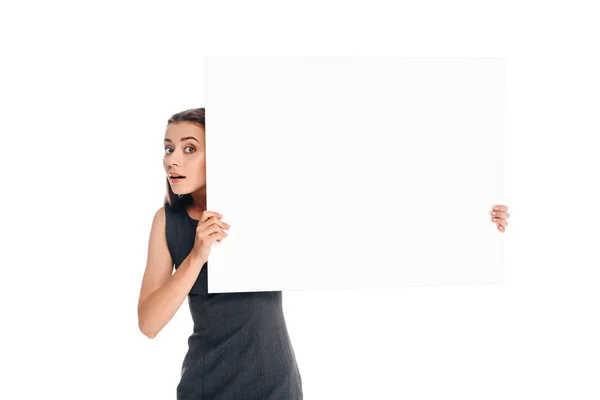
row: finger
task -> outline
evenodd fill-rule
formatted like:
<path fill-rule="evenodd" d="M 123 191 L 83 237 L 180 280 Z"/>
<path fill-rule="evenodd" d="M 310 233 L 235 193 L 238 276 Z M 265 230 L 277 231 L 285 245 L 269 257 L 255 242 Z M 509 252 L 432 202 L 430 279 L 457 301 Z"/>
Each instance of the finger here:
<path fill-rule="evenodd" d="M 505 220 L 501 218 L 492 218 L 492 221 L 496 223 L 505 227 L 508 225 L 508 221 Z"/>
<path fill-rule="evenodd" d="M 227 236 L 227 234 L 224 230 L 219 227 L 216 227 L 216 228 L 215 232 L 223 236 L 223 237 Z"/>
<path fill-rule="evenodd" d="M 214 236 L 217 234 L 213 234 L 208 240 L 211 245 L 215 242 L 219 242 L 223 239 L 217 235 L 218 236 Z"/>
<path fill-rule="evenodd" d="M 498 228 L 502 233 L 503 231 L 504 233 L 505 229 L 503 226 L 499 225 Z"/>
<path fill-rule="evenodd" d="M 202 213 L 201 217 L 200 222 L 204 222 L 205 221 L 212 217 L 222 218 L 222 215 L 216 212 L 204 210 Z"/>
<path fill-rule="evenodd" d="M 212 241 L 215 242 L 213 241 L 221 242 L 225 237 L 222 233 L 216 232 L 209 236 Z"/>
<path fill-rule="evenodd" d="M 218 232 L 223 232 L 223 231 L 217 224 L 213 224 L 205 229 L 197 231 L 197 235 L 199 238 L 210 237 L 211 234 Z"/>
<path fill-rule="evenodd" d="M 227 235 L 225 231 L 217 225 L 215 224 L 211 226 L 205 231 L 208 235 L 210 235 L 216 233 L 218 233 L 225 236 Z"/>
<path fill-rule="evenodd" d="M 229 229 L 230 227 L 230 225 L 220 220 L 214 220 L 214 222 L 212 221 L 207 225 L 210 226 L 214 225 L 218 226 L 223 229 Z"/>
<path fill-rule="evenodd" d="M 227 223 L 221 220 L 218 221 L 219 226 L 220 226 L 224 229 L 229 229 L 230 227 L 231 226 Z"/>
<path fill-rule="evenodd" d="M 506 212 L 496 211 L 492 211 L 491 214 L 492 216 L 500 218 L 504 218 L 505 219 L 509 217 L 509 214 Z"/>
<path fill-rule="evenodd" d="M 493 209 L 495 211 L 508 211 L 508 207 L 505 205 L 495 205 Z"/>
<path fill-rule="evenodd" d="M 218 216 L 213 216 L 201 223 L 198 223 L 197 228 L 197 230 L 205 230 L 210 226 L 214 224 L 216 224 L 218 225 L 220 221 Z"/>
<path fill-rule="evenodd" d="M 219 218 L 215 216 L 214 216 L 205 221 L 204 225 L 200 226 L 200 229 L 204 230 L 205 229 L 209 226 L 215 224 L 223 228 L 224 229 L 229 229 L 230 225 Z"/>

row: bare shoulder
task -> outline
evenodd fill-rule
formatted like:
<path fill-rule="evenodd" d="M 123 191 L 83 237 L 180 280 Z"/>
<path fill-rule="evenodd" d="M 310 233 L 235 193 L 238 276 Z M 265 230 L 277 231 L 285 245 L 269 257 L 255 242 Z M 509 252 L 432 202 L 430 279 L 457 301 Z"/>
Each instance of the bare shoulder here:
<path fill-rule="evenodd" d="M 165 206 L 162 206 L 155 212 L 153 220 L 153 225 L 156 224 L 162 225 L 164 226 L 166 222 L 166 215 Z"/>
<path fill-rule="evenodd" d="M 166 211 L 164 206 L 159 208 L 158 208 L 154 215 L 150 234 L 149 255 L 160 255 L 164 257 L 169 254 L 169 261 L 170 259 L 170 254 L 168 250 L 167 244 L 166 233 Z"/>

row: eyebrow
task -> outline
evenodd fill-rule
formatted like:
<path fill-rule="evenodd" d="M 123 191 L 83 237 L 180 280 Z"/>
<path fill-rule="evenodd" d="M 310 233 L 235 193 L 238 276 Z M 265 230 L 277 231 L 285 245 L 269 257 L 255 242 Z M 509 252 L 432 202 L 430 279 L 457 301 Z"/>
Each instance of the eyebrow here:
<path fill-rule="evenodd" d="M 182 142 L 189 139 L 192 139 L 200 143 L 195 137 L 191 136 L 185 136 L 187 137 L 183 137 L 179 140 Z M 165 144 L 167 142 L 173 143 L 171 139 L 165 138 L 164 140 Z"/>

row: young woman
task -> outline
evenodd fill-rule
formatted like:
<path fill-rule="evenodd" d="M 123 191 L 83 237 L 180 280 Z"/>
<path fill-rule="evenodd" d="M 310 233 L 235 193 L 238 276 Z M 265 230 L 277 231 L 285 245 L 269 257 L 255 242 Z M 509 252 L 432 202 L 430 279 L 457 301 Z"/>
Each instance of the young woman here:
<path fill-rule="evenodd" d="M 138 307 L 139 329 L 150 338 L 154 338 L 171 319 L 187 297 L 193 321 L 193 332 L 188 341 L 188 351 L 183 361 L 180 380 L 176 391 L 178 400 L 223 399 L 267 400 L 299 400 L 303 398 L 302 381 L 286 326 L 282 308 L 282 291 L 207 294 L 208 259 L 212 242 L 224 240 L 230 227 L 219 213 L 206 210 L 205 127 L 205 109 L 197 108 L 174 114 L 168 121 L 164 140 L 165 152 L 163 163 L 167 177 L 167 193 L 164 205 L 155 213 L 150 234 L 147 263 L 143 278 Z M 492 212 L 492 219 L 502 233 L 506 228 L 508 215 L 506 206 L 498 205 Z"/>
<path fill-rule="evenodd" d="M 207 294 L 208 259 L 212 242 L 226 239 L 229 226 L 218 212 L 206 210 L 205 127 L 205 109 L 200 107 L 175 114 L 168 121 L 164 141 L 165 151 L 163 163 L 167 177 L 167 193 L 164 205 L 155 214 L 150 235 L 147 264 L 142 283 L 138 307 L 139 328 L 147 337 L 154 338 L 171 319 L 187 297 L 193 321 L 193 332 L 188 341 L 188 351 L 183 361 L 180 380 L 176 391 L 178 400 L 211 400 L 224 399 L 271 400 L 299 400 L 303 398 L 301 378 L 283 314 L 281 291 Z"/>

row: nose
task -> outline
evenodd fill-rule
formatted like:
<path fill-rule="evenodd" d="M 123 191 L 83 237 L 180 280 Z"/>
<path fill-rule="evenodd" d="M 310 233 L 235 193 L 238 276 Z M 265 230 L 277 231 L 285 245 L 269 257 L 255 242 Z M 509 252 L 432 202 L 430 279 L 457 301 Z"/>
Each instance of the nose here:
<path fill-rule="evenodd" d="M 169 164 L 172 166 L 179 166 L 180 164 L 179 159 L 178 161 L 178 156 L 173 153 L 172 153 L 169 160 Z"/>

